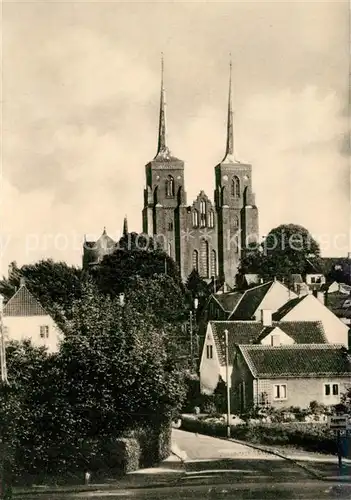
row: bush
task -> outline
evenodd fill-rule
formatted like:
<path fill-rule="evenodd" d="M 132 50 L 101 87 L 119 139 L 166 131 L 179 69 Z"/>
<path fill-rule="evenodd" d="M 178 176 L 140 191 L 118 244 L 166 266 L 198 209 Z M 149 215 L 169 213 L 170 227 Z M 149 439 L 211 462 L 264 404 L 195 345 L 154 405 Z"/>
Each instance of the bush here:
<path fill-rule="evenodd" d="M 231 436 L 237 439 L 254 443 L 266 445 L 286 445 L 295 446 L 310 451 L 332 454 L 337 452 L 335 435 L 325 424 L 309 423 L 288 422 L 290 423 L 250 424 L 231 426 Z M 200 420 L 183 417 L 182 422 L 182 428 L 187 431 L 200 433 L 217 437 L 224 437 L 226 434 L 226 426 L 225 422 Z"/>

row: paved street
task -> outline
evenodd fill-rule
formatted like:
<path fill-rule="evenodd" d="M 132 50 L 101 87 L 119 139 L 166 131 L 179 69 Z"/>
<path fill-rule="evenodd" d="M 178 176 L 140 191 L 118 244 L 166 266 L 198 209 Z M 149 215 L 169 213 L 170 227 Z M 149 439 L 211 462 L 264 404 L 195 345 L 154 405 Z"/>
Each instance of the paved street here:
<path fill-rule="evenodd" d="M 266 482 L 301 481 L 311 480 L 311 475 L 302 468 L 289 461 L 280 458 L 251 448 L 247 446 L 212 437 L 190 433 L 174 429 L 173 437 L 177 445 L 187 456 L 185 463 L 186 475 L 183 480 L 190 481 L 194 484 L 223 481 L 224 477 L 235 483 L 248 482 Z"/>

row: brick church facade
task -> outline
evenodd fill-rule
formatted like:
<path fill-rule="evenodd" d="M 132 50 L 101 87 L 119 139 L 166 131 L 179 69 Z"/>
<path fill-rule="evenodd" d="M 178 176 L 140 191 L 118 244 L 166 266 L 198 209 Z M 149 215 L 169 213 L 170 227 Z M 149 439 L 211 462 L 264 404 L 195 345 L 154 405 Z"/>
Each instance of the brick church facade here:
<path fill-rule="evenodd" d="M 198 271 L 201 277 L 208 281 L 214 278 L 225 281 L 230 285 L 234 285 L 240 259 L 248 243 L 258 241 L 258 210 L 255 203 L 255 196 L 252 191 L 252 165 L 239 162 L 234 154 L 233 119 L 231 88 L 231 75 L 229 85 L 226 149 L 223 160 L 215 166 L 215 179 L 214 202 L 202 190 L 190 206 L 187 202 L 184 162 L 172 154 L 167 144 L 166 101 L 162 66 L 160 108 L 157 155 L 145 167 L 144 207 L 142 213 L 143 233 L 153 237 L 164 245 L 165 250 L 178 264 L 183 279 L 185 281 L 194 268 Z M 99 260 L 107 253 L 112 251 L 112 241 L 105 232 L 97 242 L 84 242 L 83 268 Z"/>

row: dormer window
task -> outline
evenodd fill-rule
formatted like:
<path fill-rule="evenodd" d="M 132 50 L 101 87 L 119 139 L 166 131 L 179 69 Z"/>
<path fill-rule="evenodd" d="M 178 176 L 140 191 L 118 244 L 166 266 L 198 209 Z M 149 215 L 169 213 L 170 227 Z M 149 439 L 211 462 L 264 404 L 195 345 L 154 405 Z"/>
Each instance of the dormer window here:
<path fill-rule="evenodd" d="M 192 222 L 194 227 L 198 227 L 199 223 L 199 215 L 197 210 L 195 208 L 192 213 Z"/>
<path fill-rule="evenodd" d="M 236 176 L 234 176 L 231 183 L 231 195 L 235 198 L 240 198 L 240 181 L 238 177 Z"/>
<path fill-rule="evenodd" d="M 169 197 L 174 197 L 175 190 L 174 187 L 174 179 L 170 174 L 167 178 L 166 183 L 166 196 Z"/>

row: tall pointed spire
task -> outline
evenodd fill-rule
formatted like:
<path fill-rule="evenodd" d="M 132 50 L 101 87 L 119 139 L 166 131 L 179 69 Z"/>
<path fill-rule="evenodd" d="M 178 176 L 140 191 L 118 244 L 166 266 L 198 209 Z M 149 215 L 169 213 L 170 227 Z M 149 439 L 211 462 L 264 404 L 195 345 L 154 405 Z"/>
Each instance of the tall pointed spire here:
<path fill-rule="evenodd" d="M 128 234 L 128 227 L 127 216 L 124 217 L 123 228 L 123 236 L 127 236 Z"/>
<path fill-rule="evenodd" d="M 156 158 L 160 157 L 164 158 L 168 158 L 170 155 L 170 151 L 167 145 L 166 112 L 166 95 L 164 87 L 164 64 L 163 53 L 161 53 L 161 85 L 160 106 L 159 125 L 158 142 L 158 146 L 157 153 L 155 157 Z"/>
<path fill-rule="evenodd" d="M 223 162 L 236 162 L 235 158 L 234 147 L 234 136 L 233 117 L 232 94 L 232 66 L 231 53 L 230 55 L 230 64 L 229 85 L 228 104 L 227 127 L 227 133 L 226 150 Z"/>

